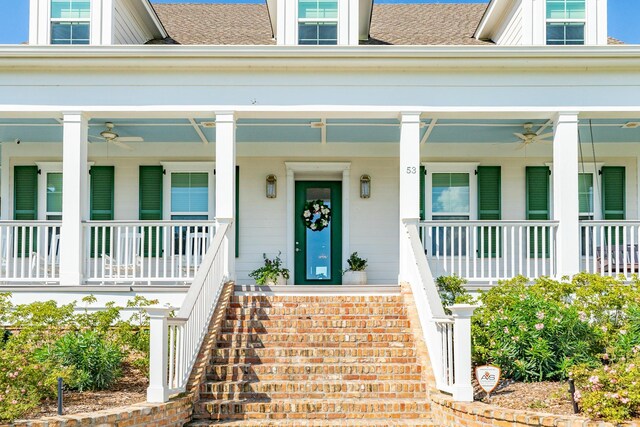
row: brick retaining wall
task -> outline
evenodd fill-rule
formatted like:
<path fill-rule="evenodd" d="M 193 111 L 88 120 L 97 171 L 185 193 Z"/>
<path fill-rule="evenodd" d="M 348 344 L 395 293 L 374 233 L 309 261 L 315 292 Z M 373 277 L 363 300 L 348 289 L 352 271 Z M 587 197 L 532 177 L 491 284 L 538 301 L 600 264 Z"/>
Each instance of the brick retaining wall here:
<path fill-rule="evenodd" d="M 537 427 L 541 426 L 556 427 L 614 427 L 614 424 L 604 422 L 590 421 L 588 419 L 576 416 L 566 416 L 503 408 L 478 402 L 468 403 L 454 402 L 451 396 L 434 391 L 430 395 L 432 402 L 433 421 L 443 427 Z M 640 423 L 623 424 L 627 427 L 640 427 Z"/>
<path fill-rule="evenodd" d="M 189 396 L 175 398 L 169 402 L 160 404 L 140 403 L 125 407 L 107 409 L 95 412 L 43 418 L 36 420 L 17 421 L 11 425 L 17 427 L 50 427 L 95 426 L 139 427 L 146 426 L 169 427 L 181 427 L 190 420 L 193 406 Z"/>

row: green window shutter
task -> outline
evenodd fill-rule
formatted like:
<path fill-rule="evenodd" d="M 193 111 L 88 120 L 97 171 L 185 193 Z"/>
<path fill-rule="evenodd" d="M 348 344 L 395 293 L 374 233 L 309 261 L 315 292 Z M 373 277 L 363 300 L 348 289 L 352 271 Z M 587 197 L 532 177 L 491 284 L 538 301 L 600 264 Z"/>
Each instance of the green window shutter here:
<path fill-rule="evenodd" d="M 603 220 L 624 220 L 626 215 L 625 208 L 626 204 L 625 195 L 625 167 L 613 166 L 602 166 L 603 206 Z"/>
<path fill-rule="evenodd" d="M 37 166 L 14 166 L 14 220 L 23 221 L 37 220 L 38 178 L 38 170 Z M 18 230 L 16 254 L 20 257 L 24 256 L 29 257 L 31 252 L 35 250 L 35 235 L 33 242 L 30 238 L 28 229 L 24 240 L 27 244 L 26 248 L 22 248 L 23 239 L 22 230 Z"/>
<path fill-rule="evenodd" d="M 114 219 L 114 166 L 93 166 L 90 170 L 90 220 L 97 221 L 110 221 Z M 96 248 L 101 252 L 103 245 L 103 238 L 106 255 L 110 253 L 109 249 L 111 240 L 110 231 L 99 228 L 93 230 L 91 237 L 91 256 L 94 257 Z"/>
<path fill-rule="evenodd" d="M 140 166 L 139 171 L 139 220 L 158 221 L 163 220 L 163 176 L 164 174 L 162 166 Z M 145 236 L 144 247 L 144 256 L 149 257 L 149 233 L 151 233 L 151 251 L 155 252 L 159 250 L 161 252 L 163 248 L 158 248 L 156 242 L 158 235 L 157 229 L 148 227 L 143 227 L 143 232 Z M 161 256 L 162 252 L 157 254 L 153 253 L 152 256 Z M 163 237 L 160 233 L 160 241 Z"/>
<path fill-rule="evenodd" d="M 501 166 L 479 166 L 477 170 L 478 182 L 477 180 L 478 190 L 478 220 L 501 220 Z M 496 256 L 496 249 L 499 238 L 499 234 L 497 228 L 485 228 L 483 233 L 484 238 L 482 250 L 485 257 Z M 491 238 L 491 243 L 489 246 L 489 238 Z M 491 253 L 488 252 L 491 248 Z"/>
<path fill-rule="evenodd" d="M 420 166 L 420 220 L 423 221 L 426 219 L 426 212 L 425 193 L 426 189 L 425 185 L 426 175 L 426 170 L 425 166 Z"/>
<path fill-rule="evenodd" d="M 546 166 L 528 166 L 526 169 L 526 214 L 527 220 L 536 221 L 545 221 L 550 219 L 550 169 Z M 538 257 L 549 256 L 549 240 L 550 236 L 548 231 L 545 236 L 546 245 L 543 246 L 543 234 L 542 229 L 537 229 L 537 237 Z M 530 247 L 530 256 L 535 256 L 535 241 L 536 233 L 531 228 L 529 241 Z"/>
<path fill-rule="evenodd" d="M 239 211 L 240 203 L 239 205 L 240 183 L 240 170 L 239 166 L 236 166 L 236 183 L 235 190 L 236 188 L 235 195 L 235 208 L 236 212 L 235 217 L 235 257 L 238 258 L 239 256 Z"/>

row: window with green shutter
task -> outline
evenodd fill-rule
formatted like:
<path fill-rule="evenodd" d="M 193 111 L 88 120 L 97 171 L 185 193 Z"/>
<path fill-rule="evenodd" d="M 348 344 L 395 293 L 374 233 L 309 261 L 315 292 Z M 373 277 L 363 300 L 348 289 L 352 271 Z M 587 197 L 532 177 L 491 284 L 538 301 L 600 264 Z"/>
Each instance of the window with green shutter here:
<path fill-rule="evenodd" d="M 626 215 L 625 210 L 625 167 L 615 166 L 602 166 L 603 208 L 603 220 L 624 220 Z"/>
<path fill-rule="evenodd" d="M 478 219 L 483 220 L 496 221 L 501 219 L 501 166 L 480 166 L 477 168 L 478 202 Z M 496 256 L 496 249 L 499 242 L 500 235 L 496 227 L 484 227 L 484 230 L 479 233 L 483 236 L 482 249 L 485 257 Z"/>
<path fill-rule="evenodd" d="M 147 221 L 159 221 L 163 220 L 163 176 L 164 174 L 162 166 L 140 166 L 139 171 L 139 219 Z M 148 227 L 143 227 L 142 230 L 145 236 L 151 235 L 151 240 L 150 242 L 148 236 L 143 243 L 144 256 L 149 258 L 149 245 L 151 244 L 151 257 L 158 257 L 162 255 L 162 248 L 157 243 L 158 237 L 162 242 L 162 236 L 161 232 L 154 228 Z"/>
<path fill-rule="evenodd" d="M 550 219 L 550 169 L 546 166 L 528 166 L 526 169 L 526 214 L 527 220 L 534 221 L 545 221 Z M 530 234 L 529 241 L 530 247 L 529 252 L 531 256 L 544 257 L 549 255 L 549 235 L 548 230 L 544 231 L 540 226 L 536 229 L 530 227 Z M 538 250 L 536 255 L 536 234 L 537 236 L 537 248 Z M 543 246 L 543 234 L 546 244 Z"/>
<path fill-rule="evenodd" d="M 594 178 L 592 173 L 579 173 L 578 185 L 579 211 L 580 220 L 594 220 Z"/>
<path fill-rule="evenodd" d="M 26 221 L 37 220 L 38 178 L 38 170 L 37 166 L 14 166 L 14 219 L 18 221 Z M 24 240 L 27 246 L 23 248 L 23 238 L 21 230 L 18 230 L 17 243 L 18 247 L 15 249 L 18 256 L 23 256 L 28 257 L 31 252 L 35 250 L 35 234 L 31 240 L 28 229 Z"/>
<path fill-rule="evenodd" d="M 625 179 L 626 171 L 625 167 L 615 166 L 602 166 L 602 178 L 603 220 L 624 220 L 626 217 L 626 199 L 625 195 L 626 189 L 626 181 Z M 624 230 L 620 226 L 618 238 L 609 238 L 609 228 L 605 229 L 605 239 L 614 245 L 621 243 Z"/>
<path fill-rule="evenodd" d="M 110 221 L 114 219 L 114 166 L 93 166 L 90 170 L 90 220 L 95 221 Z M 95 256 L 96 248 L 98 253 L 110 254 L 110 245 L 111 239 L 110 230 L 101 228 L 95 229 L 94 227 L 91 237 L 91 257 Z"/>

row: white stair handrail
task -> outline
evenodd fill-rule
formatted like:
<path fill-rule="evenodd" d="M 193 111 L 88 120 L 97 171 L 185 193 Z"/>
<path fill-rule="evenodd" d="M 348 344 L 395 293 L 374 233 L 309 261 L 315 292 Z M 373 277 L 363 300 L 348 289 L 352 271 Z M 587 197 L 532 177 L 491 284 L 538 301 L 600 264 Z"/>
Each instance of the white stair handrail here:
<path fill-rule="evenodd" d="M 454 316 L 446 315 L 434 280 L 428 264 L 418 230 L 418 219 L 402 219 L 406 232 L 405 249 L 406 259 L 401 261 L 406 263 L 405 279 L 409 280 L 414 298 L 418 315 L 429 354 L 435 378 L 437 388 L 453 395 L 455 401 L 473 401 L 473 388 L 471 382 L 471 325 L 470 320 L 475 307 L 468 305 L 455 305 L 451 307 Z"/>
<path fill-rule="evenodd" d="M 228 259 L 230 255 L 228 242 L 232 219 L 218 219 L 219 226 L 192 284 L 176 317 L 169 319 L 170 308 L 153 308 L 147 309 L 150 319 L 150 383 L 147 392 L 147 401 L 151 403 L 165 403 L 171 395 L 184 392 L 190 375 L 199 353 L 224 285 L 229 279 Z"/>

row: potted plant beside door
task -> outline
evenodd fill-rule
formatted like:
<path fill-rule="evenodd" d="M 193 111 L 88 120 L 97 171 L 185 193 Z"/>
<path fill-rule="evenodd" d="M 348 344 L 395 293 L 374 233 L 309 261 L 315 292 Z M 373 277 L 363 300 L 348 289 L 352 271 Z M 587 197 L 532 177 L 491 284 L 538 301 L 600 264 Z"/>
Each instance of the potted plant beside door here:
<path fill-rule="evenodd" d="M 347 263 L 349 267 L 343 274 L 343 285 L 366 285 L 367 281 L 367 274 L 365 270 L 367 266 L 367 260 L 359 257 L 357 252 L 353 252 L 347 260 Z"/>
<path fill-rule="evenodd" d="M 257 285 L 263 286 L 264 285 L 268 286 L 285 285 L 290 276 L 289 270 L 282 267 L 283 263 L 280 257 L 281 252 L 275 258 L 270 259 L 263 253 L 264 265 L 252 271 L 249 276 L 255 279 Z"/>

